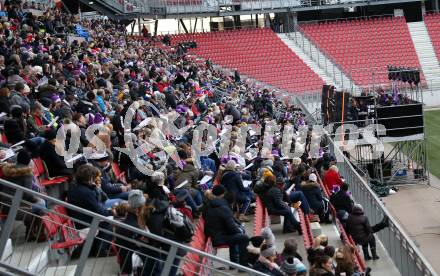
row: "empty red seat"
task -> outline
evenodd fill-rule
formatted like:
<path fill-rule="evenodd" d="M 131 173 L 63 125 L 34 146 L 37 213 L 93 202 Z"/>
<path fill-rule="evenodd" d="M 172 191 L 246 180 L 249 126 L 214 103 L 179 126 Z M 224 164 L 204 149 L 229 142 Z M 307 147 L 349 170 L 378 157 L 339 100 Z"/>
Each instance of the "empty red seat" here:
<path fill-rule="evenodd" d="M 436 54 L 438 60 L 440 56 L 440 14 L 427 14 L 424 19 L 429 34 Z"/>
<path fill-rule="evenodd" d="M 324 52 L 333 58 L 349 76 L 350 74 L 357 85 L 389 85 L 387 70 L 387 65 L 421 68 L 418 59 L 406 22 L 404 18 L 388 17 L 383 18 L 365 19 L 359 19 L 347 21 L 331 22 L 324 24 L 315 23 L 302 25 L 301 27 L 304 33 Z"/>
<path fill-rule="evenodd" d="M 252 29 L 250 30 L 239 30 L 201 34 L 191 34 L 177 35 L 172 38 L 172 42 L 175 46 L 180 42 L 187 40 L 193 40 L 197 42 L 198 47 L 195 49 L 190 49 L 190 52 L 198 55 L 204 58 L 209 58 L 216 64 L 233 69 L 237 69 L 242 73 L 266 83 L 294 93 L 313 90 L 320 90 L 325 82 L 314 72 L 294 53 L 282 42 L 274 32 L 269 29 Z"/>

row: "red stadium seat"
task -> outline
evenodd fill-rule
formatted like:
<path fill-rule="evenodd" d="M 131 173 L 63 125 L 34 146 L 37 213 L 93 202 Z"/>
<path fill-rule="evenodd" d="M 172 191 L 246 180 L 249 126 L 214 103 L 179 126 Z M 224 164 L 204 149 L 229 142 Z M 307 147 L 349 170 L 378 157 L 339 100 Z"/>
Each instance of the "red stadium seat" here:
<path fill-rule="evenodd" d="M 437 57 L 437 59 L 440 59 L 440 14 L 427 14 L 424 19 L 429 34 Z"/>
<path fill-rule="evenodd" d="M 185 34 L 173 36 L 172 43 L 176 45 L 181 42 L 191 40 L 197 42 L 197 49 L 189 49 L 190 53 L 196 54 L 204 58 L 211 58 L 212 61 L 220 66 L 232 69 L 238 69 L 241 74 L 249 76 L 266 83 L 294 93 L 298 93 L 306 91 L 311 91 L 320 90 L 325 82 L 316 74 L 293 52 L 284 44 L 272 30 L 268 29 L 249 29 L 245 30 L 239 30 L 201 34 Z"/>
<path fill-rule="evenodd" d="M 306 36 L 310 38 L 321 50 L 339 63 L 347 74 L 352 76 L 355 83 L 360 86 L 366 86 L 374 84 L 388 86 L 390 83 L 387 72 L 387 65 L 421 68 L 418 59 L 406 22 L 404 18 L 386 17 L 385 18 L 363 19 L 333 22 L 322 24 L 315 23 L 302 25 L 301 27 Z M 424 76 L 421 74 L 422 83 L 424 83 Z"/>
<path fill-rule="evenodd" d="M 49 177 L 44 162 L 41 158 L 34 158 L 33 161 L 35 166 L 34 169 L 34 175 L 39 178 L 41 186 L 49 186 L 64 183 L 68 181 L 70 177 L 61 176 L 63 177 Z"/>

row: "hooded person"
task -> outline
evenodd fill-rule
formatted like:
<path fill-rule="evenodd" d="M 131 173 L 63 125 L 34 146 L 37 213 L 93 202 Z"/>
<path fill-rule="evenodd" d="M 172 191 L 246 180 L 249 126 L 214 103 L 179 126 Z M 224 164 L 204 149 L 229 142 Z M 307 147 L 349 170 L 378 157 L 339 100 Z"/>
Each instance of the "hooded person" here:
<path fill-rule="evenodd" d="M 277 254 L 275 244 L 275 237 L 272 231 L 269 227 L 264 227 L 261 232 L 261 235 L 264 239 L 264 241 L 260 248 L 260 255 L 256 263 L 254 264 L 253 269 L 266 274 L 266 275 L 277 276 L 285 276 L 276 262 L 275 262 Z"/>

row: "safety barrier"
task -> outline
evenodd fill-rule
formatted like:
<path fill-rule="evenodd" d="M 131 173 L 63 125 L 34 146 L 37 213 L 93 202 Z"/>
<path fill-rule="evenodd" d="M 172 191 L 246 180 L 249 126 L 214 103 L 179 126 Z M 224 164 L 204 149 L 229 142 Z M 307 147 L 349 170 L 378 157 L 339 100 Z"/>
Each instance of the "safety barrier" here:
<path fill-rule="evenodd" d="M 343 225 L 342 224 L 338 218 L 334 206 L 330 203 L 329 202 L 329 206 L 332 216 L 333 220 L 340 234 L 340 236 L 344 244 L 346 244 L 351 245 L 354 249 L 355 247 L 355 260 L 358 267 L 361 272 L 366 270 L 365 269 L 365 262 L 352 238 L 346 232 Z M 328 188 L 324 185 L 320 176 L 318 172 L 317 176 L 319 184 L 324 193 L 325 196 L 329 201 L 330 199 L 331 194 Z"/>
<path fill-rule="evenodd" d="M 123 223 L 114 218 L 105 217 L 22 187 L 0 178 L 1 213 L 8 213 L 7 217 L 2 217 L 0 237 L 0 267 L 17 275 L 50 275 L 61 272 L 65 275 L 92 275 L 97 274 L 111 275 L 129 273 L 132 267 L 147 274 L 151 272 L 158 272 L 162 275 L 173 275 L 178 271 L 183 274 L 199 273 L 191 268 L 180 264 L 191 262 L 190 255 L 197 255 L 199 260 L 204 259 L 203 263 L 196 263 L 196 267 L 202 268 L 205 274 L 226 274 L 220 270 L 214 268 L 210 263 L 216 263 L 243 271 L 250 275 L 264 275 L 258 272 L 209 254 L 199 249 L 190 247 L 167 239 Z M 35 197 L 46 201 L 47 206 L 55 206 L 50 209 L 46 209 L 44 215 L 39 215 L 33 211 L 32 202 L 26 201 L 31 197 Z M 81 213 L 88 221 L 82 221 L 72 217 L 72 212 Z"/>
<path fill-rule="evenodd" d="M 332 139 L 326 139 L 330 142 L 329 147 L 330 153 L 334 154 L 338 161 L 337 165 L 340 173 L 344 178 L 347 183 L 350 183 L 350 188 L 355 200 L 363 206 L 365 215 L 367 215 L 372 225 L 382 220 L 385 215 L 389 218 L 389 227 L 380 231 L 377 235 L 402 276 L 434 276 L 438 275 L 408 235 L 385 207 L 377 195 L 372 190 L 368 184 L 357 172 L 347 158 L 342 152 L 340 148 L 336 147 Z M 308 117 L 311 124 L 315 123 L 312 116 L 307 110 L 301 100 L 297 98 L 296 103 Z"/>

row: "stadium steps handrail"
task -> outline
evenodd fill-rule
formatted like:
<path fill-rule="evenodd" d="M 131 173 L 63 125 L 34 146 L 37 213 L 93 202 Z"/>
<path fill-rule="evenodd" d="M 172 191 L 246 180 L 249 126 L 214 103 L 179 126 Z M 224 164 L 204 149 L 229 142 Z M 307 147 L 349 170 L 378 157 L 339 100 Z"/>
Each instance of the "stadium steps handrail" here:
<path fill-rule="evenodd" d="M 108 224 L 114 228 L 119 228 L 124 229 L 143 238 L 156 243 L 164 244 L 170 248 L 164 266 L 163 273 L 167 274 L 172 265 L 175 258 L 180 258 L 177 254 L 177 250 L 195 254 L 212 262 L 220 263 L 225 266 L 234 268 L 252 275 L 264 275 L 262 273 L 218 257 L 183 244 L 165 238 L 126 224 L 81 208 L 65 202 L 20 186 L 6 180 L 0 178 L 0 185 L 7 188 L 14 193 L 13 195 L 2 193 L 2 196 L 7 196 L 11 197 L 11 201 L 9 213 L 2 227 L 0 237 L 0 256 L 4 252 L 7 242 L 11 235 L 18 212 L 24 212 L 22 206 L 29 203 L 22 198 L 26 195 L 44 199 L 50 205 L 57 205 L 62 206 L 68 210 L 71 210 L 93 218 L 90 224 L 82 222 L 82 225 L 90 226 L 90 230 L 87 235 L 76 269 L 76 275 L 81 275 L 84 269 L 97 231 L 107 232 L 104 228 L 99 228 L 102 223 Z M 156 251 L 161 255 L 163 250 L 146 245 L 150 249 Z M 115 235 L 121 238 L 126 238 L 119 235 Z M 133 242 L 130 238 L 126 240 Z"/>

